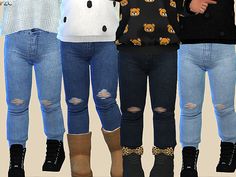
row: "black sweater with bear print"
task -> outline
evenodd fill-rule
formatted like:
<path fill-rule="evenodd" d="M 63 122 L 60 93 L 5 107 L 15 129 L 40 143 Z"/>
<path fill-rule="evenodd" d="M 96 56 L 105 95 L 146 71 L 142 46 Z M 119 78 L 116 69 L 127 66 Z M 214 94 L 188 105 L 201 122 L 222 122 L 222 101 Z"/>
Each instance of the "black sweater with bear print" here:
<path fill-rule="evenodd" d="M 190 12 L 189 6 L 192 0 L 185 0 L 185 9 L 187 9 L 187 15 L 180 18 L 181 29 L 180 36 L 181 42 L 185 44 L 204 43 L 213 43 L 232 44 L 236 44 L 236 34 L 235 19 L 234 4 L 234 0 L 217 0 L 217 5 L 209 5 L 207 11 L 203 14 L 196 15 Z"/>
<path fill-rule="evenodd" d="M 117 38 L 116 42 L 119 50 L 131 52 L 143 52 L 149 54 L 155 53 L 159 53 L 159 49 L 163 50 L 171 48 L 178 49 L 179 45 L 179 40 L 177 36 L 179 32 L 179 16 L 182 11 L 183 7 L 183 0 L 115 0 L 120 2 L 121 8 L 121 19 L 119 27 L 117 31 Z"/>

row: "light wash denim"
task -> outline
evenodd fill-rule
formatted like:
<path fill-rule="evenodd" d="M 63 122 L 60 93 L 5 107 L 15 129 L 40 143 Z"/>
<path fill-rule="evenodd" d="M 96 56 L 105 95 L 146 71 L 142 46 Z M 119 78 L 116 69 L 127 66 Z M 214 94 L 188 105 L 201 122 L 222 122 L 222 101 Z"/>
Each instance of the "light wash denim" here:
<path fill-rule="evenodd" d="M 28 138 L 29 118 L 29 105 L 31 93 L 32 81 L 32 70 L 34 66 L 38 91 L 38 97 L 40 101 L 44 124 L 45 133 L 48 139 L 59 140 L 63 140 L 64 129 L 64 125 L 60 101 L 61 90 L 62 72 L 59 41 L 56 38 L 56 34 L 43 31 L 39 29 L 32 29 L 11 34 L 6 36 L 5 41 L 5 72 L 6 88 L 8 109 L 7 120 L 7 137 L 10 145 L 15 144 L 20 144 L 25 145 Z M 37 119 L 40 115 L 34 115 L 33 119 Z"/>
<path fill-rule="evenodd" d="M 236 73 L 236 60 L 235 47 L 234 45 L 220 44 L 188 44 L 186 45 L 181 45 L 179 53 L 179 84 L 180 102 L 181 112 L 180 135 L 180 139 L 183 147 L 192 146 L 197 148 L 201 140 L 202 114 L 202 109 L 204 97 L 205 83 L 205 74 L 208 72 L 213 103 L 218 125 L 218 130 L 221 140 L 225 142 L 236 142 L 236 115 L 234 106 Z M 206 113 L 205 117 L 207 120 L 211 118 Z M 211 129 L 212 125 L 208 125 L 209 129 Z"/>

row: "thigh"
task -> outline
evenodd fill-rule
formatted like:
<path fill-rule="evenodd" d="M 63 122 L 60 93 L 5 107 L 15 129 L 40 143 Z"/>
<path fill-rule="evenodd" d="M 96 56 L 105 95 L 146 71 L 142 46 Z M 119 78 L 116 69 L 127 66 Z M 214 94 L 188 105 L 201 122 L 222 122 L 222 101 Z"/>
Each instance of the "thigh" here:
<path fill-rule="evenodd" d="M 52 33 L 45 32 L 41 32 L 38 46 L 39 46 L 38 58 L 35 63 L 35 65 L 34 63 L 37 86 L 38 90 L 38 95 L 41 102 L 47 101 L 53 103 L 60 101 L 61 90 L 62 72 L 62 68 L 59 42 L 56 38 L 56 34 Z M 43 49 L 45 50 L 41 51 L 39 51 Z"/>
<path fill-rule="evenodd" d="M 177 50 L 171 50 L 167 52 L 163 52 L 162 54 L 153 56 L 152 65 L 149 76 L 150 78 L 150 92 L 153 110 L 159 111 L 163 111 L 166 110 L 171 112 L 174 110 L 176 98 L 177 80 Z"/>
<path fill-rule="evenodd" d="M 127 54 L 122 52 L 119 52 L 119 85 L 120 89 L 121 109 L 123 114 L 127 112 L 136 112 L 143 111 L 145 106 L 147 87 L 147 73 L 143 70 L 141 66 L 142 66 L 141 60 L 145 60 L 146 59 L 141 57 L 143 56 L 136 57 L 138 56 L 132 56 L 131 54 Z"/>
<path fill-rule="evenodd" d="M 115 44 L 112 42 L 105 42 L 103 43 L 94 43 L 95 48 L 95 52 L 91 60 L 91 74 L 93 89 L 93 93 L 95 100 L 99 97 L 105 97 L 103 98 L 111 97 L 115 98 L 117 93 L 118 77 L 118 53 Z"/>
<path fill-rule="evenodd" d="M 202 56 L 203 58 L 202 51 L 202 47 L 199 45 L 195 46 L 194 44 L 192 45 L 182 45 L 179 51 L 178 64 L 178 72 L 179 88 L 180 102 L 180 106 L 182 110 L 200 110 L 202 107 L 204 97 L 205 83 L 205 72 L 204 68 L 201 64 Z"/>
<path fill-rule="evenodd" d="M 4 57 L 5 75 L 6 87 L 7 99 L 7 103 L 10 105 L 28 105 L 29 103 L 31 91 L 32 79 L 32 65 L 28 62 L 27 47 L 24 46 L 24 41 L 21 41 L 21 33 L 16 33 L 12 35 L 8 35 L 5 39 L 5 47 Z"/>
<path fill-rule="evenodd" d="M 210 82 L 212 97 L 213 102 L 216 107 L 220 109 L 220 108 L 225 107 L 229 107 L 234 105 L 235 92 L 236 70 L 236 61 L 235 46 L 233 45 L 219 45 L 217 44 L 213 46 L 212 67 L 208 70 Z"/>
<path fill-rule="evenodd" d="M 88 56 L 84 55 L 87 49 L 86 48 L 86 44 L 61 42 L 61 54 L 62 60 L 63 76 L 67 103 L 70 103 L 76 105 L 82 102 L 86 104 L 87 104 L 89 95 L 89 85 L 90 81 L 89 76 L 89 61 Z"/>

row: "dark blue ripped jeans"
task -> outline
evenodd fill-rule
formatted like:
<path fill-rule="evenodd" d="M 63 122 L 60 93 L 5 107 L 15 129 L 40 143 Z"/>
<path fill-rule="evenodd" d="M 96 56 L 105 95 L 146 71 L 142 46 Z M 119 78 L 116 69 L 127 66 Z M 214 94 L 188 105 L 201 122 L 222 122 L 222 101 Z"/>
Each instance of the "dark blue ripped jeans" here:
<path fill-rule="evenodd" d="M 75 43 L 61 42 L 62 62 L 66 97 L 66 101 L 68 106 L 68 128 L 69 134 L 81 134 L 89 132 L 89 121 L 88 104 L 90 85 L 90 73 L 91 76 L 93 92 L 93 96 L 96 106 L 97 111 L 101 120 L 103 129 L 108 131 L 112 131 L 120 127 L 121 114 L 116 101 L 118 78 L 117 50 L 113 42 L 81 43 Z"/>
<path fill-rule="evenodd" d="M 122 118 L 121 125 L 121 143 L 123 147 L 135 148 L 143 145 L 143 127 L 145 119 L 144 118 L 144 111 L 146 103 L 147 87 L 148 83 L 150 90 L 151 104 L 153 112 L 152 119 L 153 117 L 154 139 L 154 145 L 160 148 L 175 147 L 176 145 L 175 116 L 176 87 L 177 85 L 177 49 L 167 49 L 163 51 L 159 50 L 159 54 L 143 54 L 119 52 L 119 68 L 120 90 Z"/>

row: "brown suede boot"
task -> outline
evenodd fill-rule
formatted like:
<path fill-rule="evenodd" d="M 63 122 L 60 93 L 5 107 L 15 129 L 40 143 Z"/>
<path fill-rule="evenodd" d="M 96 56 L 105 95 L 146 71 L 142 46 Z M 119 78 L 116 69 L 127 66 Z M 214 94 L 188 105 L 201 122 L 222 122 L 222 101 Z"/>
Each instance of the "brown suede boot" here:
<path fill-rule="evenodd" d="M 112 132 L 108 132 L 103 129 L 102 130 L 104 137 L 105 140 L 111 153 L 112 166 L 111 167 L 111 177 L 123 177 L 123 166 L 122 153 L 122 149 L 120 143 L 120 129 L 116 129 L 116 130 Z"/>
<path fill-rule="evenodd" d="M 71 172 L 72 177 L 91 177 L 93 176 L 90 164 L 91 144 L 91 133 L 87 133 L 89 134 L 73 135 L 68 134 L 68 143 L 70 152 Z"/>

